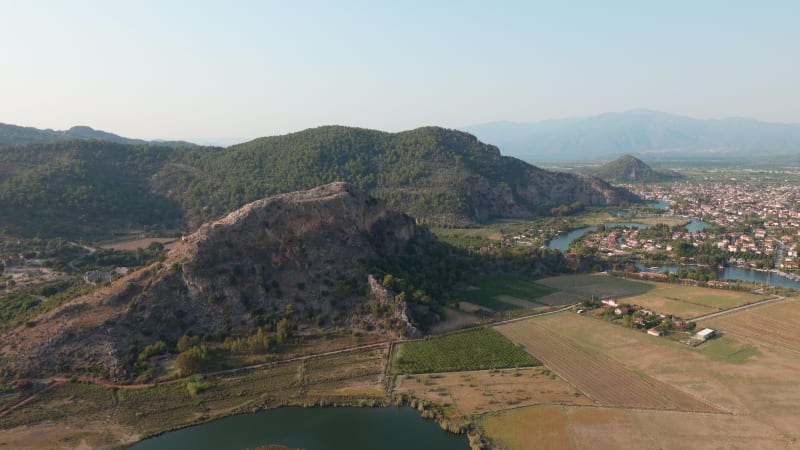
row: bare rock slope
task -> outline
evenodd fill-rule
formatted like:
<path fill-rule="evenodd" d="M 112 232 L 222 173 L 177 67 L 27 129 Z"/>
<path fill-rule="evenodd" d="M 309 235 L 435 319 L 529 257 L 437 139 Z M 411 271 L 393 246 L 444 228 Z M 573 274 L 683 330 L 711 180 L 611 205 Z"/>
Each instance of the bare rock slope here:
<path fill-rule="evenodd" d="M 131 353 L 157 340 L 174 343 L 185 331 L 213 336 L 247 333 L 256 326 L 285 315 L 288 307 L 299 332 L 313 332 L 326 327 L 364 325 L 364 320 L 386 333 L 417 333 L 412 316 L 431 312 L 393 302 L 393 297 L 366 270 L 369 263 L 437 244 L 435 238 L 406 215 L 388 210 L 382 202 L 347 183 L 333 183 L 308 190 L 279 195 L 251 203 L 218 220 L 202 225 L 195 233 L 184 238 L 163 263 L 144 268 L 86 296 L 75 299 L 4 335 L 0 347 L 1 362 L 14 373 L 31 374 L 66 369 L 93 371 L 114 378 L 126 377 Z M 378 322 L 360 307 L 368 302 L 383 302 L 388 312 Z"/>

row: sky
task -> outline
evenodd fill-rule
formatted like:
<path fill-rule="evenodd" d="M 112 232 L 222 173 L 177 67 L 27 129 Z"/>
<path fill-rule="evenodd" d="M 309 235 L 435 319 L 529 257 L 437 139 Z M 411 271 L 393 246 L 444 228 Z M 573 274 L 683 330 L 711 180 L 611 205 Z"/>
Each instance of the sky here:
<path fill-rule="evenodd" d="M 0 0 L 0 122 L 58 130 L 82 124 L 126 136 L 147 139 L 184 139 L 200 143 L 227 144 L 324 125 L 337 124 L 397 131 L 428 125 L 454 127 L 504 120 L 523 122 L 645 108 L 702 118 L 749 117 L 767 121 L 800 123 L 800 1 L 647 0 L 625 1 L 318 1 L 80 1 Z"/>

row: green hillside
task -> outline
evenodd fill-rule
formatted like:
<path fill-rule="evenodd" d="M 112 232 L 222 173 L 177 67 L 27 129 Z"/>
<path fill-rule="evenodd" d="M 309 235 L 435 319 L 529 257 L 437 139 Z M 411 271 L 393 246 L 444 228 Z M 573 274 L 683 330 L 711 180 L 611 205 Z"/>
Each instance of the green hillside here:
<path fill-rule="evenodd" d="M 132 144 L 144 144 L 148 143 L 147 141 L 122 137 L 115 134 L 99 130 L 96 130 L 86 126 L 76 126 L 66 130 L 39 129 L 31 127 L 23 127 L 15 125 L 0 123 L 0 146 L 9 145 L 15 145 L 33 143 L 45 143 L 60 142 L 72 140 L 101 140 L 110 142 Z M 179 146 L 193 146 L 194 144 L 182 141 L 159 141 L 154 144 L 174 147 Z"/>
<path fill-rule="evenodd" d="M 673 171 L 657 171 L 653 169 L 645 163 L 632 155 L 624 155 L 602 166 L 594 171 L 594 175 L 607 181 L 621 183 L 651 183 L 669 181 L 681 178 L 681 175 Z"/>
<path fill-rule="evenodd" d="M 154 227 L 189 229 L 254 200 L 274 194 L 309 188 L 335 181 L 348 181 L 387 201 L 390 206 L 430 223 L 449 225 L 466 225 L 493 218 L 534 216 L 560 204 L 606 205 L 635 199 L 631 194 L 594 178 L 544 171 L 514 158 L 502 157 L 496 147 L 484 144 L 465 132 L 429 127 L 398 133 L 334 126 L 328 126 L 281 136 L 262 138 L 228 148 L 127 145 L 96 140 L 30 144 L 0 148 L 0 227 L 22 234 L 90 238 L 120 230 Z"/>
<path fill-rule="evenodd" d="M 0 226 L 11 233 L 25 235 L 57 236 L 75 238 L 109 234 L 113 230 L 138 229 L 145 227 L 174 228 L 185 224 L 181 204 L 153 191 L 148 179 L 151 175 L 161 169 L 173 150 L 166 147 L 136 146 L 97 141 L 77 141 L 48 144 L 31 144 L 0 149 Z"/>

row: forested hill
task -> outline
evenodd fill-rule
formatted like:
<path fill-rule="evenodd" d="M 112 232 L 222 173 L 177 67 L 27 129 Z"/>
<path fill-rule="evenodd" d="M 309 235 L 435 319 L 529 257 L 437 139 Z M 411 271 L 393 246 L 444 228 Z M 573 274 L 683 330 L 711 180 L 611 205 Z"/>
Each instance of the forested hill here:
<path fill-rule="evenodd" d="M 76 126 L 66 130 L 39 129 L 31 127 L 24 127 L 15 125 L 0 123 L 0 146 L 7 145 L 14 145 L 32 143 L 42 143 L 57 142 L 73 140 L 100 140 L 117 143 L 136 144 L 145 144 L 149 142 L 142 140 L 123 137 L 115 134 L 95 129 L 85 126 Z M 156 141 L 155 144 L 174 147 L 181 146 L 191 146 L 196 145 L 191 143 L 183 141 Z"/>
<path fill-rule="evenodd" d="M 617 159 L 605 164 L 594 171 L 593 174 L 598 177 L 611 182 L 626 183 L 652 183 L 677 180 L 683 178 L 679 173 L 672 171 L 656 171 L 639 159 L 631 155 L 623 155 Z"/>
<path fill-rule="evenodd" d="M 548 172 L 513 158 L 501 156 L 497 148 L 480 142 L 471 134 L 435 127 L 427 127 L 394 134 L 372 130 L 334 126 L 327 126 L 281 136 L 263 138 L 231 147 L 220 153 L 194 152 L 200 159 L 192 162 L 192 166 L 201 168 L 203 174 L 211 174 L 224 185 L 230 208 L 269 194 L 302 189 L 339 180 L 348 181 L 386 200 L 391 207 L 408 213 L 424 221 L 462 225 L 495 217 L 511 217 L 532 216 L 558 205 L 580 202 L 586 205 L 617 203 L 631 198 L 627 192 L 615 189 L 598 179 Z M 180 178 L 171 173 L 167 180 Z"/>
<path fill-rule="evenodd" d="M 154 173 L 158 173 L 174 155 L 174 149 L 167 147 L 130 145 L 91 140 L 0 147 L 0 228 L 13 234 L 48 237 L 54 236 L 88 239 L 117 230 L 142 229 L 146 227 L 176 228 L 186 225 L 181 204 L 154 190 L 150 180 Z"/>
<path fill-rule="evenodd" d="M 160 226 L 192 228 L 254 200 L 278 193 L 300 190 L 335 181 L 348 181 L 387 201 L 390 207 L 410 214 L 423 221 L 440 224 L 463 225 L 494 218 L 534 216 L 564 204 L 603 205 L 635 200 L 629 192 L 613 187 L 596 178 L 544 171 L 514 158 L 501 156 L 496 147 L 484 144 L 468 133 L 432 127 L 396 133 L 335 126 L 327 126 L 281 136 L 263 138 L 227 148 L 143 146 L 87 141 L 0 147 L 0 226 L 22 233 L 87 238 L 100 231 Z"/>

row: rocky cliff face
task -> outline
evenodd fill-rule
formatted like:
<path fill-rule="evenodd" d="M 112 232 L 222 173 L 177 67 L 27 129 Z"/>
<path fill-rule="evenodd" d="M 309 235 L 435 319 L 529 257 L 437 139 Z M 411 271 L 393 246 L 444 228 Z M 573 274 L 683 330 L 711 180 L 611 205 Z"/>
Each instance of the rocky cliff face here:
<path fill-rule="evenodd" d="M 300 332 L 313 332 L 326 327 L 363 325 L 366 320 L 379 331 L 387 333 L 417 333 L 407 305 L 393 305 L 391 292 L 368 283 L 367 263 L 411 251 L 414 247 L 435 244 L 435 238 L 425 230 L 417 227 L 411 217 L 387 210 L 384 203 L 345 183 L 333 183 L 306 191 L 293 192 L 256 201 L 218 220 L 203 225 L 192 235 L 185 237 L 165 262 L 143 269 L 89 295 L 70 302 L 37 318 L 34 323 L 13 330 L 4 337 L 0 352 L 4 364 L 16 372 L 32 372 L 64 366 L 86 370 L 93 368 L 115 377 L 126 376 L 123 362 L 132 349 L 159 340 L 175 342 L 186 330 L 198 335 L 219 336 L 246 332 L 256 326 L 279 317 L 290 316 Z M 379 301 L 387 312 L 378 320 L 358 305 Z"/>
<path fill-rule="evenodd" d="M 475 219 L 482 221 L 492 218 L 511 217 L 533 217 L 554 206 L 579 202 L 585 205 L 597 206 L 620 204 L 624 202 L 635 202 L 641 199 L 624 189 L 617 188 L 596 177 L 547 171 L 527 164 L 513 158 L 503 158 L 507 182 L 492 182 L 481 176 L 474 176 L 469 180 L 470 192 L 470 201 Z"/>

